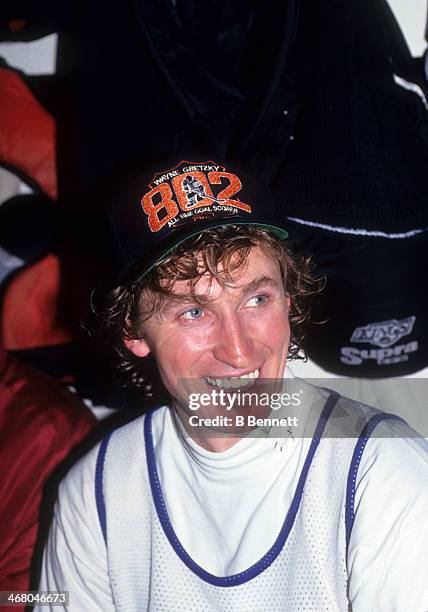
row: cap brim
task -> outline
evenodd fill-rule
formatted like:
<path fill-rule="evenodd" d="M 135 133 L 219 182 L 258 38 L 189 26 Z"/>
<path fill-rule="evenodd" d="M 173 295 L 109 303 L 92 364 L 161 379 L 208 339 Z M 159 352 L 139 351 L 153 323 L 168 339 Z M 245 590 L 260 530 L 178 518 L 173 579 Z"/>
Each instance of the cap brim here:
<path fill-rule="evenodd" d="M 161 242 L 158 249 L 153 249 L 153 254 L 134 264 L 125 272 L 122 282 L 137 282 L 144 278 L 157 264 L 177 247 L 188 239 L 199 234 L 204 230 L 229 225 L 251 225 L 260 227 L 269 231 L 281 240 L 286 240 L 288 237 L 288 232 L 282 228 L 262 221 L 239 219 L 230 220 L 222 219 L 217 219 L 198 224 L 198 228 L 192 231 L 188 230 L 175 234 L 170 235 L 167 240 Z"/>

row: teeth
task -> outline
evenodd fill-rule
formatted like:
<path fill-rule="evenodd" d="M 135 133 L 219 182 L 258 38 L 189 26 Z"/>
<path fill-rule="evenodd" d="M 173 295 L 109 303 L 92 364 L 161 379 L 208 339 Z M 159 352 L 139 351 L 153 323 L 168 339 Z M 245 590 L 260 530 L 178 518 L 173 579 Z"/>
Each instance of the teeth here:
<path fill-rule="evenodd" d="M 259 368 L 254 371 L 239 377 L 221 378 L 213 378 L 208 376 L 203 379 L 206 383 L 212 386 L 225 389 L 232 388 L 238 389 L 239 388 L 244 388 L 250 386 L 259 376 Z"/>

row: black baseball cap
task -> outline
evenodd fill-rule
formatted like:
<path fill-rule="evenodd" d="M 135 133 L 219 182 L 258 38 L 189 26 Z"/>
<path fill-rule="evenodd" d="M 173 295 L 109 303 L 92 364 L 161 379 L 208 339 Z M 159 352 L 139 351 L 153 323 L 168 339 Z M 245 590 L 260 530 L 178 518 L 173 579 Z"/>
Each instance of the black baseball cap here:
<path fill-rule="evenodd" d="M 304 348 L 311 359 L 325 370 L 341 376 L 371 378 L 387 378 L 412 374 L 428 366 L 428 327 L 426 275 L 426 264 L 428 257 L 428 231 L 412 237 L 400 239 L 387 239 L 340 235 L 305 228 L 289 221 L 295 249 L 311 256 L 316 274 L 327 278 L 326 288 L 311 301 L 311 324 L 307 326 L 304 342 Z"/>
<path fill-rule="evenodd" d="M 276 218 L 274 202 L 269 189 L 247 171 L 233 163 L 208 160 L 192 159 L 169 162 L 135 176 L 114 198 L 108 211 L 110 228 L 112 232 L 112 267 L 111 284 L 121 284 L 139 280 L 176 246 L 205 229 L 228 225 L 255 225 L 265 228 L 283 241 L 289 235 Z"/>

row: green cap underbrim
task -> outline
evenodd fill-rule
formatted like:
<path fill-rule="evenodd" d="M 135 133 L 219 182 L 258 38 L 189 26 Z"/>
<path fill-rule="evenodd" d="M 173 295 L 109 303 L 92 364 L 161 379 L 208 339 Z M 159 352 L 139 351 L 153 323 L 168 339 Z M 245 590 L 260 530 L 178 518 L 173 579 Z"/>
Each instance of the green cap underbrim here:
<path fill-rule="evenodd" d="M 188 233 L 164 251 L 142 272 L 137 276 L 133 282 L 138 282 L 152 270 L 157 264 L 174 250 L 178 246 L 187 240 L 201 233 L 206 230 L 227 225 L 252 225 L 260 227 L 269 231 L 281 240 L 286 240 L 288 237 L 288 232 L 280 227 L 255 221 L 246 221 L 242 220 L 231 222 L 226 222 L 223 218 L 222 222 L 217 222 L 212 225 L 208 225 L 193 232 Z"/>

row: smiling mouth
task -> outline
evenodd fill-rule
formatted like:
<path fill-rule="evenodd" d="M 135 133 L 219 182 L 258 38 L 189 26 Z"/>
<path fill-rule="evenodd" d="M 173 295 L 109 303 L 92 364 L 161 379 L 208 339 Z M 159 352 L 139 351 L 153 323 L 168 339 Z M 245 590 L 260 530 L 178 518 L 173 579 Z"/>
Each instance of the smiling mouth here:
<path fill-rule="evenodd" d="M 257 369 L 252 372 L 250 372 L 240 377 L 214 378 L 215 377 L 206 376 L 202 378 L 203 382 L 214 387 L 222 389 L 239 389 L 246 388 L 254 384 L 255 380 L 257 380 L 259 376 L 259 369 Z"/>

